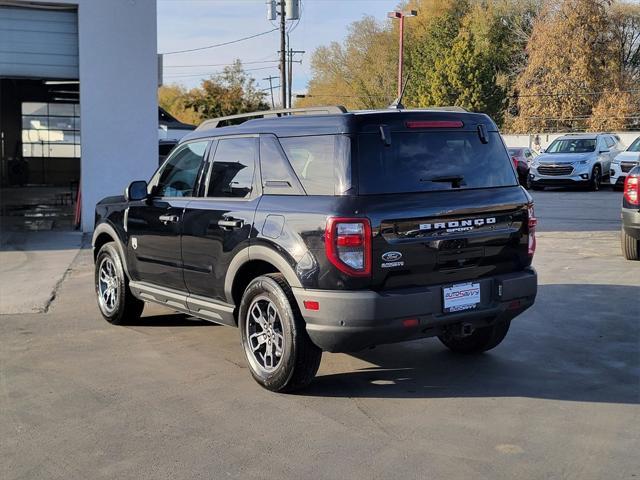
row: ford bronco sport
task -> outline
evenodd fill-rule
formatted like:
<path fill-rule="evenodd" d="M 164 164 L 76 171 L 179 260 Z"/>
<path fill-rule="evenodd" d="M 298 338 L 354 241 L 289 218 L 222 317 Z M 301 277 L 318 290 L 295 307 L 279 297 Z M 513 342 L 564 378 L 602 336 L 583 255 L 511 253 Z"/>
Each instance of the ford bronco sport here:
<path fill-rule="evenodd" d="M 150 180 L 130 183 L 123 196 L 106 198 L 97 205 L 94 237 L 95 285 L 100 312 L 109 321 L 119 325 L 140 316 L 145 302 L 154 302 L 208 321 L 239 327 L 242 345 L 253 377 L 265 388 L 275 391 L 293 391 L 309 384 L 318 370 L 322 351 L 351 352 L 381 344 L 435 336 L 454 352 L 477 353 L 494 348 L 505 338 L 512 319 L 534 304 L 538 279 L 531 263 L 535 248 L 535 218 L 531 196 L 522 188 L 497 127 L 489 117 L 455 108 L 348 112 L 342 106 L 265 112 L 209 120 L 184 138 Z"/>

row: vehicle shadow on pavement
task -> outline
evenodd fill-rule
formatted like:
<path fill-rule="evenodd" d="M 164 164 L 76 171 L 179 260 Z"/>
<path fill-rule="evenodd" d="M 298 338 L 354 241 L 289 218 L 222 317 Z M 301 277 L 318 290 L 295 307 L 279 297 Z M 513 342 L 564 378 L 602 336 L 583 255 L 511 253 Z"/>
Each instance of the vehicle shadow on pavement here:
<path fill-rule="evenodd" d="M 181 313 L 175 313 L 171 314 L 167 314 L 144 316 L 134 321 L 129 322 L 123 326 L 130 327 L 209 327 L 220 326 L 217 324 L 200 319 Z"/>
<path fill-rule="evenodd" d="M 383 398 L 524 397 L 577 401 L 640 404 L 640 348 L 638 295 L 640 287 L 613 285 L 540 285 L 536 305 L 512 322 L 510 331 L 503 343 L 490 352 L 474 356 L 460 355 L 449 352 L 437 339 L 426 339 L 400 344 L 382 346 L 354 354 L 354 363 L 366 362 L 373 365 L 359 370 L 320 376 L 301 394 L 309 396 Z"/>

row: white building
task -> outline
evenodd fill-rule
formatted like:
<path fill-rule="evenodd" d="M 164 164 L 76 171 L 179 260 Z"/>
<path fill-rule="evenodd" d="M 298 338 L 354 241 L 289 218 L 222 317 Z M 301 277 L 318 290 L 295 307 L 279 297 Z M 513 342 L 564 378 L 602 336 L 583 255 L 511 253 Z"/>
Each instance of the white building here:
<path fill-rule="evenodd" d="M 95 203 L 102 197 L 120 193 L 131 180 L 149 178 L 158 163 L 158 141 L 156 0 L 50 0 L 43 2 L 20 0 L 0 0 L 0 163 L 3 215 L 13 207 L 24 208 L 45 198 L 73 206 L 79 180 L 81 195 L 82 229 L 90 232 L 93 228 Z"/>

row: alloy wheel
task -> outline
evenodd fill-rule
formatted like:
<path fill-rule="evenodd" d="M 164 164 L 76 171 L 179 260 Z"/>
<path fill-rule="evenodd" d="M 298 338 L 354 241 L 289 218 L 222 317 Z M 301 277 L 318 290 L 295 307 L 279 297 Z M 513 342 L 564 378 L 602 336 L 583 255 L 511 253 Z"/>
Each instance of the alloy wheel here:
<path fill-rule="evenodd" d="M 276 370 L 283 356 L 284 344 L 284 334 L 280 314 L 274 302 L 265 296 L 258 296 L 253 301 L 248 310 L 245 324 L 246 332 L 246 348 L 250 359 L 257 368 L 265 373 L 270 373 Z"/>
<path fill-rule="evenodd" d="M 116 269 L 112 259 L 109 257 L 104 257 L 99 266 L 98 291 L 98 298 L 100 305 L 105 313 L 110 314 L 114 312 L 118 304 L 119 286 L 119 281 Z"/>

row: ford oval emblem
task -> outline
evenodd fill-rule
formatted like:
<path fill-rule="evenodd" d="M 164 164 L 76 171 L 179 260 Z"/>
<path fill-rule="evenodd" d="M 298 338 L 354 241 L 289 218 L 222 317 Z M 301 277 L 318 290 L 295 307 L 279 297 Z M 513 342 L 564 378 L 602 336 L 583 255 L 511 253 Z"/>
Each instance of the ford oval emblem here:
<path fill-rule="evenodd" d="M 402 257 L 402 253 L 395 251 L 391 251 L 383 254 L 382 255 L 382 259 L 386 262 L 392 262 L 400 260 Z"/>

